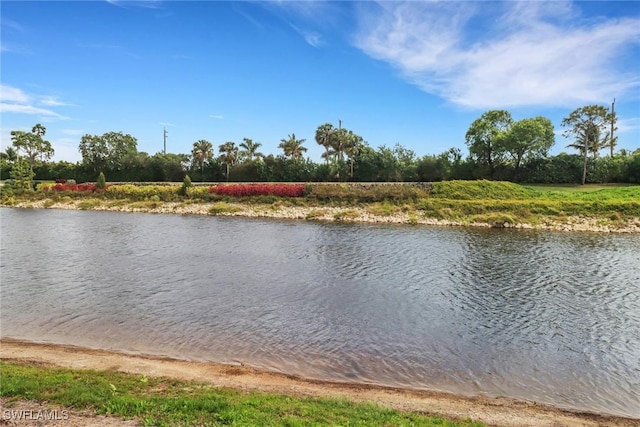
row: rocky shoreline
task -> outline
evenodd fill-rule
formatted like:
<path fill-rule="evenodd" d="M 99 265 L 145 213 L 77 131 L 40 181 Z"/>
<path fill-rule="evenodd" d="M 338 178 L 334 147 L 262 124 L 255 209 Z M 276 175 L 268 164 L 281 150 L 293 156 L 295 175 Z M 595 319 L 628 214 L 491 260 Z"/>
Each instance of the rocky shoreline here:
<path fill-rule="evenodd" d="M 90 206 L 86 206 L 86 201 L 81 199 L 58 202 L 48 199 L 24 201 L 9 207 L 17 208 L 83 210 L 162 214 L 234 216 L 253 218 L 265 218 L 378 224 L 401 224 L 458 227 L 465 226 L 488 228 L 499 228 L 574 232 L 617 233 L 640 234 L 640 216 L 614 225 L 605 218 L 598 218 L 583 216 L 571 216 L 563 218 L 542 217 L 538 224 L 513 223 L 460 222 L 426 217 L 418 211 L 396 211 L 387 215 L 376 214 L 365 207 L 355 206 L 342 207 L 326 206 L 293 206 L 269 204 L 224 203 L 224 209 L 219 209 L 212 213 L 212 208 L 219 206 L 221 202 L 195 203 L 173 202 L 150 202 L 100 203 Z"/>

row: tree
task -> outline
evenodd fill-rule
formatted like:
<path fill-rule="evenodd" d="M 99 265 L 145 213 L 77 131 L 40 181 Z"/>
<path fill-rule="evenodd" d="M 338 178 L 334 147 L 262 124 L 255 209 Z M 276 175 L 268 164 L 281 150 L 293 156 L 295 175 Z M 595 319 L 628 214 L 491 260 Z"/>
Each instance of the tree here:
<path fill-rule="evenodd" d="M 79 151 L 82 156 L 84 164 L 90 167 L 97 173 L 105 169 L 109 169 L 114 171 L 122 169 L 126 158 L 137 153 L 137 139 L 128 134 L 124 134 L 121 132 L 108 132 L 100 136 L 85 134 L 81 139 L 79 146 Z"/>
<path fill-rule="evenodd" d="M 299 160 L 303 158 L 303 153 L 307 151 L 307 148 L 302 145 L 306 140 L 304 139 L 296 139 L 295 133 L 288 135 L 288 139 L 281 139 L 281 142 L 278 147 L 283 149 L 284 155 L 294 160 Z"/>
<path fill-rule="evenodd" d="M 470 152 L 471 157 L 480 164 L 488 168 L 489 176 L 493 179 L 495 172 L 496 164 L 501 161 L 504 154 L 504 150 L 500 145 L 505 133 L 509 130 L 513 122 L 512 116 L 508 111 L 502 110 L 491 110 L 484 113 L 480 118 L 475 120 L 471 125 L 465 136 L 466 142 Z"/>
<path fill-rule="evenodd" d="M 555 141 L 555 137 L 553 125 L 549 119 L 542 117 L 537 117 L 520 120 L 516 122 L 506 131 L 501 142 L 502 148 L 506 153 L 510 155 L 514 163 L 514 179 L 517 175 L 520 167 L 523 160 L 543 157 L 547 156 L 550 149 L 553 145 Z"/>
<path fill-rule="evenodd" d="M 15 148 L 11 146 L 7 146 L 5 150 L 5 152 L 0 153 L 0 159 L 6 160 L 10 162 L 14 162 L 18 157 L 17 152 Z"/>
<path fill-rule="evenodd" d="M 40 124 L 37 124 L 33 127 L 31 132 L 19 131 L 11 131 L 11 135 L 12 143 L 18 153 L 23 152 L 25 155 L 29 164 L 31 172 L 33 172 L 34 165 L 38 158 L 39 157 L 49 159 L 53 156 L 54 150 L 50 142 L 42 139 L 46 132 L 46 128 Z"/>
<path fill-rule="evenodd" d="M 262 144 L 258 142 L 254 142 L 251 138 L 243 138 L 243 142 L 238 145 L 242 149 L 239 154 L 245 160 L 251 162 L 255 159 L 259 159 L 264 157 L 263 153 L 257 151 Z"/>
<path fill-rule="evenodd" d="M 22 159 L 18 159 L 13 165 L 10 175 L 13 180 L 12 187 L 18 189 L 23 190 L 31 190 L 31 184 L 34 177 L 34 173 L 29 164 L 26 160 Z"/>
<path fill-rule="evenodd" d="M 96 186 L 97 188 L 104 189 L 106 188 L 106 180 L 105 176 L 103 172 L 100 172 L 100 173 L 97 179 Z"/>
<path fill-rule="evenodd" d="M 149 158 L 149 166 L 151 170 L 150 177 L 153 181 L 171 181 L 175 182 L 183 180 L 185 175 L 185 171 L 188 167 L 190 163 L 187 154 L 176 154 L 159 152 Z"/>
<path fill-rule="evenodd" d="M 333 132 L 336 130 L 331 123 L 325 123 L 317 128 L 315 135 L 315 139 L 318 144 L 324 146 L 325 150 L 325 154 L 324 157 L 327 163 L 329 163 L 330 155 L 331 141 Z"/>
<path fill-rule="evenodd" d="M 183 178 L 183 183 L 179 191 L 179 195 L 186 197 L 189 195 L 189 188 L 192 187 L 192 183 L 190 178 L 189 175 L 185 175 L 184 180 Z"/>
<path fill-rule="evenodd" d="M 359 156 L 362 151 L 364 147 L 364 141 L 362 137 L 356 134 L 349 130 L 346 136 L 346 141 L 344 147 L 344 152 L 347 156 L 349 160 L 350 166 L 350 178 L 353 179 L 354 175 L 354 169 L 355 159 Z"/>
<path fill-rule="evenodd" d="M 212 158 L 213 156 L 213 147 L 211 143 L 206 140 L 202 139 L 194 142 L 192 152 L 193 161 L 198 164 L 199 164 L 201 172 L 201 178 L 204 182 L 204 162 Z"/>
<path fill-rule="evenodd" d="M 230 167 L 236 163 L 238 155 L 238 148 L 234 142 L 229 141 L 219 146 L 219 151 L 221 154 L 220 158 L 222 162 L 226 165 L 226 178 L 227 182 L 229 181 Z"/>
<path fill-rule="evenodd" d="M 575 110 L 567 117 L 563 119 L 561 126 L 569 128 L 563 132 L 563 136 L 567 138 L 574 138 L 574 142 L 567 146 L 579 150 L 583 157 L 583 170 L 581 183 L 584 185 L 586 181 L 587 169 L 587 162 L 588 154 L 591 153 L 596 157 L 599 150 L 616 141 L 610 141 L 610 135 L 612 124 L 615 124 L 616 118 L 614 113 L 610 113 L 607 107 L 596 105 L 588 105 Z"/>

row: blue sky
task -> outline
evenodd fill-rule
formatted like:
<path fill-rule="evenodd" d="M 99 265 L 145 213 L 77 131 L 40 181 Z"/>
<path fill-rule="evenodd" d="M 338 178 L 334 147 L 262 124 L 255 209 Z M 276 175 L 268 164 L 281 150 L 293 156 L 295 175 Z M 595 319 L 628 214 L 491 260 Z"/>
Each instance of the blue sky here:
<path fill-rule="evenodd" d="M 400 143 L 420 155 L 438 154 L 454 146 L 468 153 L 463 138 L 472 121 L 489 109 L 508 109 L 516 120 L 543 115 L 551 119 L 558 133 L 553 153 L 572 152 L 559 124 L 573 109 L 590 104 L 610 105 L 615 97 L 619 123 L 619 148 L 640 149 L 640 1 L 543 2 L 539 1 L 354 2 L 266 1 L 255 2 L 183 1 L 1 1 L 0 150 L 10 145 L 10 130 L 30 130 L 35 123 L 42 123 L 56 152 L 55 160 L 79 161 L 78 145 L 82 135 L 121 131 L 138 138 L 138 150 L 154 154 L 163 150 L 163 127 L 168 131 L 167 152 L 189 153 L 195 140 L 208 139 L 215 147 L 227 141 L 241 142 L 246 137 L 262 143 L 261 152 L 279 154 L 278 144 L 291 133 L 306 139 L 307 155 L 317 162 L 323 150 L 314 140 L 315 129 L 325 122 L 342 125 L 362 136 L 373 148 Z"/>

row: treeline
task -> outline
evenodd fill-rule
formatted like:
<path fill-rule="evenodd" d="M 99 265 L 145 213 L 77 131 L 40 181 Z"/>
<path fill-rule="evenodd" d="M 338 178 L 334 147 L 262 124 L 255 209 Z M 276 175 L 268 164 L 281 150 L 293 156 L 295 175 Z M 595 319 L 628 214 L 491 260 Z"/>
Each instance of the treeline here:
<path fill-rule="evenodd" d="M 316 129 L 314 141 L 325 149 L 320 163 L 304 157 L 306 141 L 291 134 L 280 142 L 281 154 L 264 154 L 258 151 L 262 144 L 245 137 L 240 145 L 228 140 L 216 148 L 207 140 L 197 140 L 189 154 L 158 153 L 151 155 L 138 151 L 136 137 L 120 132 L 109 132 L 102 135 L 83 135 L 78 146 L 83 161 L 78 163 L 46 161 L 54 154 L 53 147 L 43 138 L 47 130 L 40 124 L 35 125 L 31 132 L 11 131 L 13 145 L 0 154 L 0 179 L 43 180 L 73 179 L 79 182 L 95 181 L 101 171 L 112 182 L 140 182 L 181 181 L 188 174 L 193 182 L 327 182 L 331 181 L 382 182 L 423 182 L 484 179 L 528 183 L 640 183 L 640 151 L 615 150 L 618 138 L 614 136 L 616 115 L 605 107 L 592 105 L 576 109 L 561 123 L 566 128 L 564 135 L 572 141 L 567 147 L 578 150 L 578 154 L 563 153 L 553 156 L 548 153 L 555 143 L 555 133 L 551 121 L 543 117 L 527 118 L 516 122 L 506 110 L 489 110 L 471 124 L 465 136 L 468 153 L 465 157 L 460 149 L 452 148 L 438 155 L 417 156 L 415 152 L 398 143 L 392 147 L 383 145 L 375 149 L 351 130 L 325 123 Z M 604 157 L 599 153 L 606 149 Z"/>
<path fill-rule="evenodd" d="M 376 150 L 368 148 L 354 161 L 354 175 L 350 176 L 349 165 L 346 161 L 339 169 L 334 164 L 317 163 L 307 159 L 291 159 L 281 155 L 268 155 L 256 160 L 238 162 L 229 169 L 228 182 L 318 182 L 341 181 L 372 182 L 427 182 L 449 180 L 493 179 L 522 183 L 580 183 L 584 158 L 578 154 L 562 154 L 525 161 L 517 171 L 511 164 L 501 164 L 494 169 L 492 176 L 485 166 L 469 158 L 461 158 L 459 150 L 453 149 L 441 154 L 418 157 L 411 151 L 398 144 L 394 148 L 381 147 Z M 113 182 L 157 182 L 166 181 L 181 182 L 187 173 L 193 181 L 222 182 L 227 181 L 225 162 L 215 158 L 205 161 L 202 168 L 192 163 L 187 154 L 156 154 L 152 156 L 141 152 L 126 157 L 117 167 L 103 169 L 107 179 Z M 631 154 L 623 151 L 612 156 L 589 158 L 587 165 L 587 183 L 640 183 L 640 149 Z M 74 179 L 78 182 L 95 182 L 99 173 L 86 164 L 61 161 L 57 162 L 39 162 L 34 166 L 35 180 Z M 2 180 L 10 178 L 12 162 L 1 159 L 2 165 L 0 171 Z"/>

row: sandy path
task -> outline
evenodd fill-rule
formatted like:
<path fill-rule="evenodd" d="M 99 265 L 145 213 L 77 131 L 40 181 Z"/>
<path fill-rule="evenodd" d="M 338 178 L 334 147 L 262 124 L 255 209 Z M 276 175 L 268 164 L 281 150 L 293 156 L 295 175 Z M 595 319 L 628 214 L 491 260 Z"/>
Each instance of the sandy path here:
<path fill-rule="evenodd" d="M 258 371 L 244 366 L 235 366 L 211 363 L 203 363 L 134 355 L 68 346 L 30 343 L 4 339 L 0 344 L 0 358 L 6 360 L 36 362 L 78 369 L 110 370 L 151 376 L 202 381 L 221 386 L 244 390 L 255 390 L 302 396 L 345 397 L 351 400 L 372 402 L 403 411 L 411 411 L 457 419 L 474 419 L 491 425 L 514 426 L 640 426 L 640 421 L 615 417 L 572 412 L 528 402 L 517 401 L 509 399 L 471 398 L 432 392 L 305 380 L 291 376 Z M 77 425 L 90 425 L 91 418 L 83 417 L 90 423 Z"/>

